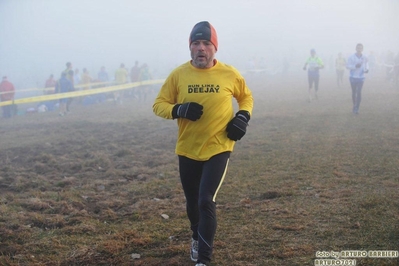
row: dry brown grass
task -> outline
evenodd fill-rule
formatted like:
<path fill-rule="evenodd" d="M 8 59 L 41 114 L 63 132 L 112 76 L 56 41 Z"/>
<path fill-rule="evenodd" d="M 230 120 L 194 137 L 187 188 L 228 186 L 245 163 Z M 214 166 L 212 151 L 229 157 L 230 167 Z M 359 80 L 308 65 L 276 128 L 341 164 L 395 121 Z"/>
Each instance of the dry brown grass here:
<path fill-rule="evenodd" d="M 264 87 L 262 79 L 249 80 L 255 96 L 255 108 L 247 136 L 237 144 L 231 160 L 228 176 L 218 196 L 218 229 L 216 237 L 213 265 L 313 265 L 316 251 L 367 250 L 399 250 L 399 193 L 399 91 L 388 87 L 378 80 L 366 81 L 360 115 L 355 116 L 350 113 L 351 103 L 349 88 L 338 88 L 322 83 L 318 101 L 307 103 L 306 82 L 268 81 L 269 87 Z M 177 130 L 175 122 L 163 120 L 152 115 L 150 102 L 143 105 L 128 99 L 122 107 L 109 104 L 86 107 L 74 106 L 73 113 L 65 117 L 57 117 L 55 113 L 46 113 L 0 121 L 0 265 L 192 265 L 188 252 L 190 233 L 185 211 L 184 196 L 179 183 L 177 161 L 174 151 Z M 367 259 L 357 259 L 357 265 L 397 265 L 397 259 Z M 140 259 L 133 259 L 131 254 L 140 254 Z M 161 214 L 167 214 L 169 219 L 162 218 Z"/>

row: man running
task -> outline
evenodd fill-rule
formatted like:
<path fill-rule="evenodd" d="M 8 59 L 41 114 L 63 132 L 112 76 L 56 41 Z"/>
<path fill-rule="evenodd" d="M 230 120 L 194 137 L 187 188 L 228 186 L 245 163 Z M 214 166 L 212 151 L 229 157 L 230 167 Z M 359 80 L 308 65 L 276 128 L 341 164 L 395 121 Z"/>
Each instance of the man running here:
<path fill-rule="evenodd" d="M 353 109 L 352 110 L 353 114 L 358 114 L 361 100 L 361 93 L 365 78 L 365 73 L 368 73 L 368 60 L 366 56 L 362 54 L 363 50 L 363 45 L 360 43 L 356 45 L 356 53 L 352 55 L 348 58 L 346 67 L 350 70 L 350 81 L 352 92 Z"/>
<path fill-rule="evenodd" d="M 312 89 L 313 83 L 315 88 L 314 93 L 314 98 L 317 99 L 318 97 L 317 95 L 319 83 L 319 69 L 325 68 L 324 67 L 324 65 L 320 57 L 317 56 L 316 53 L 315 49 L 311 49 L 310 53 L 311 55 L 306 61 L 304 66 L 303 69 L 306 70 L 308 66 L 308 75 L 309 91 L 308 89 L 309 95 L 309 102 L 311 102 L 313 98 L 312 93 Z"/>
<path fill-rule="evenodd" d="M 194 26 L 189 37 L 189 47 L 192 59 L 173 70 L 161 88 L 153 106 L 153 110 L 156 115 L 168 119 L 176 119 L 179 130 L 176 151 L 179 161 L 180 178 L 186 199 L 186 209 L 192 232 L 191 258 L 199 266 L 209 265 L 213 249 L 213 243 L 217 225 L 216 220 L 216 197 L 226 174 L 230 154 L 236 142 L 244 136 L 253 108 L 253 101 L 252 94 L 242 76 L 234 67 L 225 64 L 215 59 L 218 43 L 216 32 L 213 26 L 207 21 L 201 21 Z M 234 115 L 232 101 L 233 97 L 237 100 L 239 111 Z"/>

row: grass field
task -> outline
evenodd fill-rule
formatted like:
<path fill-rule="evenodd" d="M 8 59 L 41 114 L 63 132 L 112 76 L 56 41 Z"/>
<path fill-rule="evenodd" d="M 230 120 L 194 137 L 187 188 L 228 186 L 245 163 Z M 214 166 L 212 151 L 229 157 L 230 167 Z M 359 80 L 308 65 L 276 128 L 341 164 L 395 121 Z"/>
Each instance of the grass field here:
<path fill-rule="evenodd" d="M 218 226 L 212 265 L 281 265 L 285 266 L 314 265 L 317 251 L 374 250 L 399 250 L 399 91 L 378 79 L 366 81 L 359 115 L 352 115 L 349 84 L 337 89 L 332 78 L 322 78 L 318 101 L 307 102 L 306 81 L 301 79 L 296 82 L 270 79 L 260 76 L 248 80 L 255 99 L 254 113 L 246 136 L 236 144 L 225 181 L 217 197 Z M 87 107 L 73 105 L 71 114 L 61 118 L 54 112 L 16 117 L 10 120 L 0 119 L 0 265 L 193 265 L 189 258 L 189 243 L 191 234 L 185 212 L 185 199 L 179 182 L 177 160 L 174 150 L 177 128 L 175 122 L 154 116 L 151 108 L 152 100 L 140 104 L 133 100 L 126 100 L 123 105 L 117 106 L 109 103 Z M 398 258 L 356 258 L 357 265 L 398 265 Z M 136 253 L 141 257 L 134 259 Z"/>

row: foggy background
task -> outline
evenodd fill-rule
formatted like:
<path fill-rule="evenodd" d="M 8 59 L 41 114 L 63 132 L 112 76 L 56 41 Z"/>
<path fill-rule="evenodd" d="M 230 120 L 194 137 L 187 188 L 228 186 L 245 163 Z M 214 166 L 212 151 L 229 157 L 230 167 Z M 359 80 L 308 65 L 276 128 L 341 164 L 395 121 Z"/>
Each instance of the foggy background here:
<path fill-rule="evenodd" d="M 130 70 L 136 60 L 141 64 L 147 63 L 155 78 L 164 78 L 175 67 L 189 60 L 188 37 L 194 24 L 207 19 L 216 29 L 219 42 L 219 50 L 216 55 L 219 60 L 232 65 L 244 71 L 249 58 L 264 58 L 266 65 L 280 65 L 285 57 L 292 63 L 292 67 L 301 68 L 309 53 L 310 48 L 314 48 L 325 63 L 340 51 L 346 56 L 355 51 L 355 45 L 360 42 L 364 44 L 364 52 L 367 56 L 371 50 L 380 53 L 389 50 L 397 54 L 399 50 L 399 0 L 274 0 L 205 0 L 201 1 L 179 0 L 147 0 L 143 1 L 131 0 L 17 0 L 0 0 L 0 76 L 7 75 L 17 90 L 36 87 L 44 87 L 45 81 L 51 73 L 57 78 L 65 68 L 65 63 L 69 61 L 73 63 L 73 68 L 88 69 L 92 77 L 96 77 L 101 66 L 105 66 L 111 78 L 121 62 Z"/>

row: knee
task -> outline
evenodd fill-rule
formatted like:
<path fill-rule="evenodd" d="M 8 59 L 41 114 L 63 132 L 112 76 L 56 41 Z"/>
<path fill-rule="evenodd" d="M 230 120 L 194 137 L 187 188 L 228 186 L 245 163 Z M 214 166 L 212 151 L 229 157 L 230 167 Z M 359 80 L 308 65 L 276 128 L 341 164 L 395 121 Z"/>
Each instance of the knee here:
<path fill-rule="evenodd" d="M 201 197 L 198 202 L 198 205 L 200 210 L 204 210 L 212 208 L 215 206 L 215 203 L 210 196 L 206 196 L 208 197 Z"/>

